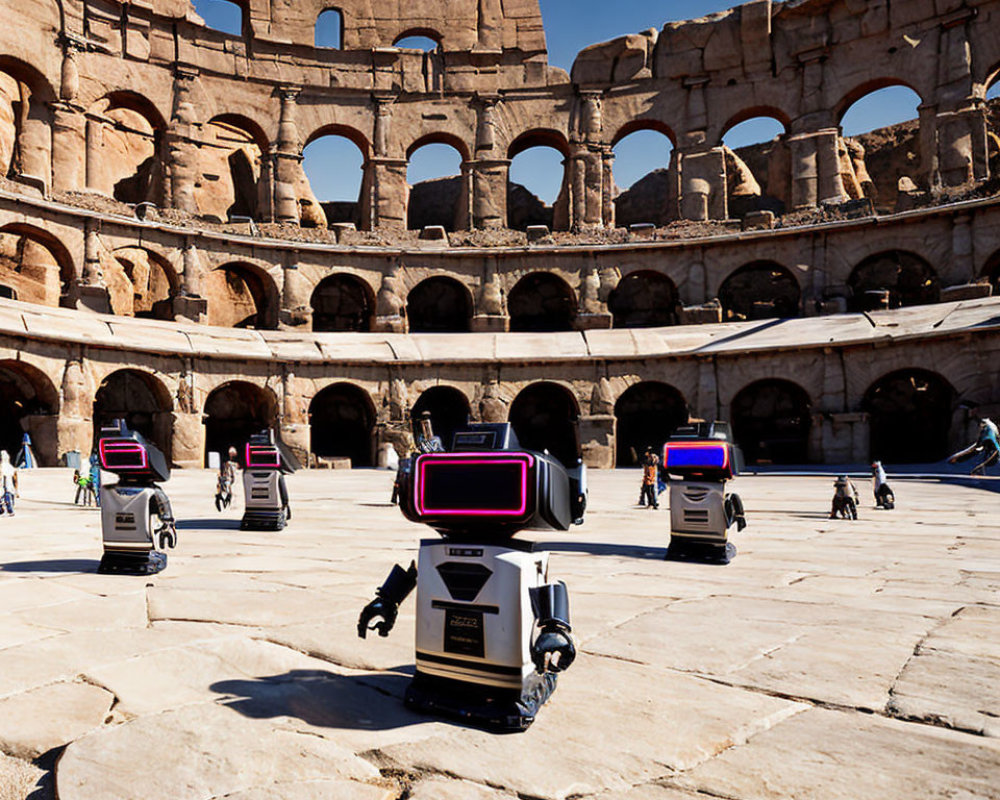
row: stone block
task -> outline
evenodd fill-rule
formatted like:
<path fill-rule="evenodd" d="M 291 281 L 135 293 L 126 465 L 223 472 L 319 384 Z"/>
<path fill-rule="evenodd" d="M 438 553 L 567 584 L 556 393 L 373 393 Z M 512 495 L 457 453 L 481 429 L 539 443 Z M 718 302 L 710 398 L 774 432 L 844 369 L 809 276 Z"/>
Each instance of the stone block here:
<path fill-rule="evenodd" d="M 530 243 L 539 243 L 545 240 L 549 240 L 550 231 L 547 225 L 529 225 L 526 231 L 529 244 Z"/>
<path fill-rule="evenodd" d="M 652 223 L 634 223 L 629 226 L 629 231 L 632 238 L 641 239 L 652 239 L 655 234 L 656 226 Z"/>
<path fill-rule="evenodd" d="M 504 315 L 490 315 L 480 314 L 473 316 L 471 323 L 471 331 L 475 333 L 506 333 L 509 329 L 509 317 Z"/>
<path fill-rule="evenodd" d="M 775 215 L 772 211 L 751 211 L 744 216 L 742 222 L 742 229 L 745 231 L 770 230 L 775 227 Z"/>
<path fill-rule="evenodd" d="M 941 302 L 954 302 L 986 298 L 992 296 L 992 286 L 988 283 L 975 283 L 950 286 L 941 290 Z"/>
<path fill-rule="evenodd" d="M 329 224 L 329 229 L 333 231 L 335 235 L 338 244 L 342 244 L 346 235 L 356 232 L 357 229 L 354 223 L 344 222 L 338 222 Z"/>
<path fill-rule="evenodd" d="M 721 323 L 722 319 L 722 309 L 721 304 L 715 303 L 701 305 L 682 307 L 679 312 L 679 323 L 682 325 L 715 324 Z"/>

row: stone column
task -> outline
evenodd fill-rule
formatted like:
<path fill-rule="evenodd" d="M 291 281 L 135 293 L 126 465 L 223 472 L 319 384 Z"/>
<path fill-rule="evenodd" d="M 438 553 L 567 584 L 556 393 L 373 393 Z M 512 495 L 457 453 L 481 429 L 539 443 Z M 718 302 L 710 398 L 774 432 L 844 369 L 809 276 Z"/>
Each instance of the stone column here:
<path fill-rule="evenodd" d="M 205 426 L 195 399 L 197 395 L 197 376 L 195 372 L 193 359 L 185 358 L 179 379 L 175 405 L 175 409 L 172 413 L 171 445 L 173 462 L 183 468 L 200 468 L 204 466 L 205 439 Z"/>
<path fill-rule="evenodd" d="M 815 137 L 810 134 L 793 135 L 788 139 L 791 155 L 791 180 L 792 210 L 816 208 L 819 200 L 819 170 Z"/>
<path fill-rule="evenodd" d="M 510 161 L 499 157 L 496 151 L 496 112 L 497 96 L 480 96 L 479 100 L 475 160 L 470 164 L 471 178 L 471 226 L 477 229 L 501 228 L 507 226 L 507 191 Z"/>
<path fill-rule="evenodd" d="M 400 268 L 394 265 L 384 276 L 376 300 L 376 316 L 372 332 L 382 332 L 403 333 L 407 332 L 407 322 L 405 314 L 406 304 L 406 291 L 400 272 Z"/>
<path fill-rule="evenodd" d="M 285 224 L 298 224 L 300 218 L 297 191 L 297 184 L 300 176 L 302 156 L 301 147 L 296 121 L 296 112 L 299 89 L 295 87 L 282 87 L 279 91 L 281 106 L 274 170 L 274 205 L 276 221 Z"/>
<path fill-rule="evenodd" d="M 500 280 L 496 270 L 496 262 L 494 257 L 487 257 L 485 263 L 481 289 L 477 299 L 475 314 L 471 321 L 471 332 L 483 332 L 500 333 L 509 331 L 509 321 Z"/>
<path fill-rule="evenodd" d="M 372 229 L 381 227 L 406 230 L 407 225 L 407 204 L 409 189 L 407 182 L 407 163 L 406 159 L 390 158 L 389 151 L 392 117 L 392 105 L 396 96 L 388 94 L 375 94 L 373 98 L 375 113 L 373 140 L 374 157 L 370 159 L 365 180 L 370 184 L 370 221 Z"/>
<path fill-rule="evenodd" d="M 68 359 L 65 365 L 61 389 L 60 415 L 57 424 L 57 456 L 60 463 L 65 463 L 66 452 L 78 451 L 84 459 L 89 457 L 92 438 L 91 422 L 93 397 L 83 365 L 82 353 L 79 357 Z"/>
<path fill-rule="evenodd" d="M 88 219 L 85 224 L 84 253 L 84 265 L 82 274 L 77 283 L 70 291 L 75 309 L 103 313 L 111 313 L 109 292 L 103 276 L 101 265 L 101 244 L 99 236 L 100 222 Z"/>
<path fill-rule="evenodd" d="M 281 299 L 280 319 L 281 325 L 293 328 L 306 328 L 312 325 L 312 310 L 310 303 L 309 288 L 299 269 L 297 253 L 292 253 L 289 260 L 283 265 L 283 283 Z"/>
<path fill-rule="evenodd" d="M 501 0 L 478 0 L 478 15 L 477 28 L 478 36 L 477 49 L 491 51 L 502 49 L 502 39 L 503 11 L 501 7 Z"/>
<path fill-rule="evenodd" d="M 164 191 L 166 204 L 185 213 L 196 214 L 198 210 L 195 194 L 198 169 L 198 151 L 194 141 L 195 111 L 191 96 L 198 72 L 184 68 L 178 68 L 175 74 L 173 113 L 165 136 L 166 162 L 163 168 L 166 176 Z"/>
<path fill-rule="evenodd" d="M 81 168 L 85 146 L 85 119 L 82 108 L 74 104 L 79 88 L 79 77 L 76 61 L 76 48 L 66 44 L 64 52 L 59 100 L 50 105 L 52 120 L 52 189 L 56 192 L 75 191 L 81 188 Z"/>
<path fill-rule="evenodd" d="M 936 168 L 932 178 L 933 186 L 960 187 L 986 176 L 987 157 L 983 147 L 986 141 L 986 122 L 984 113 L 975 107 L 968 107 L 957 110 L 937 113 L 934 126 L 936 145 Z"/>
<path fill-rule="evenodd" d="M 726 178 L 725 155 L 722 147 L 707 147 L 701 142 L 678 153 L 678 169 L 680 173 L 681 194 L 680 203 L 682 219 L 701 221 L 712 219 L 726 219 L 728 215 L 728 200 L 726 192 Z"/>
<path fill-rule="evenodd" d="M 310 429 L 308 407 L 308 402 L 302 393 L 291 365 L 285 365 L 282 377 L 282 398 L 280 428 L 282 439 L 299 459 L 303 465 L 310 465 Z"/>
<path fill-rule="evenodd" d="M 194 237 L 187 237 L 184 245 L 180 295 L 174 298 L 173 307 L 175 319 L 199 324 L 207 322 L 207 300 L 201 297 L 201 290 L 203 269 L 199 252 L 196 247 Z"/>
<path fill-rule="evenodd" d="M 815 135 L 816 140 L 818 191 L 820 202 L 828 202 L 841 203 L 849 199 L 844 187 L 840 164 L 839 143 L 840 137 L 838 128 L 831 128 L 818 131 Z"/>
<path fill-rule="evenodd" d="M 593 263 L 587 265 L 582 275 L 578 289 L 579 302 L 576 326 L 578 330 L 599 329 L 607 329 L 612 327 L 612 316 L 609 312 L 607 305 L 601 298 L 601 276 Z"/>
<path fill-rule="evenodd" d="M 614 188 L 613 165 L 615 157 L 613 149 L 609 146 L 602 150 L 602 222 L 605 227 L 613 229 L 616 225 L 616 207 L 614 201 Z"/>

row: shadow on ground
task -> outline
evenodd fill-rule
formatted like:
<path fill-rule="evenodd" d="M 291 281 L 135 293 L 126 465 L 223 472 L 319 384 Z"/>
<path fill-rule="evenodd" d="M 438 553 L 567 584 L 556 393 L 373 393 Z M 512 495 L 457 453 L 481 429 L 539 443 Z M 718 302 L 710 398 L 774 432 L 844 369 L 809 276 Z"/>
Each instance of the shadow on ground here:
<path fill-rule="evenodd" d="M 34 572 L 96 572 L 99 562 L 98 560 L 82 559 L 57 559 L 55 560 L 46 560 L 18 562 L 0 564 L 0 571 L 29 573 Z"/>
<path fill-rule="evenodd" d="M 225 518 L 208 518 L 206 519 L 185 519 L 176 521 L 175 526 L 178 530 L 240 530 L 240 520 Z"/>
<path fill-rule="evenodd" d="M 545 542 L 537 545 L 535 549 L 541 551 L 564 552 L 577 552 L 600 556 L 615 556 L 640 559 L 663 560 L 666 556 L 667 548 L 646 547 L 638 545 L 620 545 L 590 542 Z"/>

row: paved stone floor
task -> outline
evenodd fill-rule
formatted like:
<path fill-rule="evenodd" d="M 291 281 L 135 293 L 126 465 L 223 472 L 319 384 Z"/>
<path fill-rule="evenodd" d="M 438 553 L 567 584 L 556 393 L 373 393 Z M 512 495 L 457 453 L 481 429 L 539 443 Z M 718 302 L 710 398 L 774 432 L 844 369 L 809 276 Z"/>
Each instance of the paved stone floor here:
<path fill-rule="evenodd" d="M 1000 798 L 1000 495 L 981 486 L 897 480 L 898 510 L 874 511 L 866 494 L 859 522 L 828 521 L 830 478 L 743 477 L 740 482 L 751 526 L 734 538 L 740 553 L 728 567 L 665 562 L 668 514 L 636 508 L 638 472 L 592 473 L 591 509 L 584 527 L 540 537 L 552 551 L 551 573 L 568 581 L 580 655 L 527 734 L 498 736 L 409 713 L 400 701 L 413 666 L 412 598 L 404 607 L 392 637 L 359 641 L 354 630 L 358 612 L 395 561 L 407 564 L 425 530 L 405 522 L 387 502 L 392 475 L 382 472 L 303 472 L 290 479 L 295 519 L 281 534 L 241 533 L 238 508 L 219 516 L 210 503 L 215 479 L 208 472 L 177 472 L 167 486 L 182 526 L 166 572 L 149 579 L 95 575 L 101 548 L 98 513 L 70 505 L 71 479 L 65 469 L 25 473 L 18 515 L 0 524 L 0 798 L 226 800 L 486 800 L 494 798 L 591 798 L 595 800 L 816 799 Z"/>

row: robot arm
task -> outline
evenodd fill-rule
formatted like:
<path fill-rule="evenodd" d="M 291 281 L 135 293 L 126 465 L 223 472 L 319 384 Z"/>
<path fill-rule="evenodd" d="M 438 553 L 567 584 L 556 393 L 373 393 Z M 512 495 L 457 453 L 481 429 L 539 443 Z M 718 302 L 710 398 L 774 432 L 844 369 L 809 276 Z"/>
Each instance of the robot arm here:
<path fill-rule="evenodd" d="M 541 631 L 531 646 L 532 658 L 539 673 L 563 671 L 569 667 L 575 658 L 575 646 L 572 640 L 567 589 L 565 583 L 561 581 L 553 584 L 547 584 L 531 590 L 532 603 L 536 618 Z"/>
<path fill-rule="evenodd" d="M 163 524 L 158 532 L 160 550 L 168 546 L 172 549 L 176 546 L 177 537 L 172 510 L 169 499 L 163 490 L 156 486 L 151 501 L 151 511 L 157 515 Z"/>
<path fill-rule="evenodd" d="M 387 579 L 376 592 L 377 597 L 362 610 L 357 627 L 359 638 L 366 638 L 367 630 L 377 630 L 380 636 L 386 637 L 394 625 L 398 611 L 398 607 L 417 584 L 417 571 L 415 563 L 412 562 L 407 571 L 395 564 Z"/>

